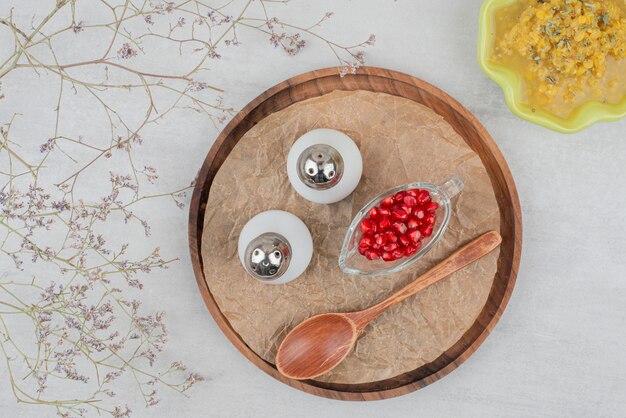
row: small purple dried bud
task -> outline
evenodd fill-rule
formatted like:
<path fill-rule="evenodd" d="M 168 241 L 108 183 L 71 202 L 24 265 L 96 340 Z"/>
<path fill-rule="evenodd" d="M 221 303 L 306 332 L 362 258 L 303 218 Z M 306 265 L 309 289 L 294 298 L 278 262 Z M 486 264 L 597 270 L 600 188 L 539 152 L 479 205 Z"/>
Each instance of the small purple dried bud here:
<path fill-rule="evenodd" d="M 276 17 L 272 17 L 266 21 L 266 25 L 268 28 L 268 29 L 272 30 L 274 29 L 274 25 L 278 23 L 279 22 L 277 18 Z"/>
<path fill-rule="evenodd" d="M 81 21 L 76 24 L 75 22 L 72 26 L 72 29 L 75 34 L 77 34 L 83 31 L 83 21 Z"/>
<path fill-rule="evenodd" d="M 203 90 L 208 88 L 208 84 L 206 82 L 192 81 L 189 84 L 189 90 L 196 92 Z"/>
<path fill-rule="evenodd" d="M 45 143 L 40 146 L 40 152 L 43 153 L 48 152 L 53 150 L 55 145 L 55 138 L 49 138 Z"/>
<path fill-rule="evenodd" d="M 129 43 L 124 43 L 117 53 L 118 58 L 123 59 L 128 59 L 136 56 L 138 52 L 134 50 Z"/>

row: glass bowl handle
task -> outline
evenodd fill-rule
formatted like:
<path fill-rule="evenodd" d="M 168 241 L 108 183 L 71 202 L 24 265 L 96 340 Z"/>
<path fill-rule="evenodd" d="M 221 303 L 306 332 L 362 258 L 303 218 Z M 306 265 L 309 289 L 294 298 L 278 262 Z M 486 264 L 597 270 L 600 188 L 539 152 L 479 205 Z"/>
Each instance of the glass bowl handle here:
<path fill-rule="evenodd" d="M 453 176 L 445 182 L 440 186 L 439 186 L 446 198 L 449 200 L 459 193 L 460 193 L 464 186 L 464 182 L 461 178 L 457 176 Z"/>

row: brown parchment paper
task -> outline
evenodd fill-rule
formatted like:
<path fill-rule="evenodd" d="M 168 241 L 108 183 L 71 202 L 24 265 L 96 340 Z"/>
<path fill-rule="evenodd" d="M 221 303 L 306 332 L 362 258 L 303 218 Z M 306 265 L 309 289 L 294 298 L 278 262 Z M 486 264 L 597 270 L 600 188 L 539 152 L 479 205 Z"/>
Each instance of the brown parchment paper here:
<path fill-rule="evenodd" d="M 266 360 L 273 363 L 277 348 L 288 331 L 304 319 L 319 313 L 362 309 L 386 297 L 469 240 L 491 229 L 499 230 L 499 211 L 489 178 L 479 158 L 441 117 L 428 108 L 409 100 L 386 94 L 363 91 L 336 91 L 320 97 L 297 103 L 264 119 L 244 135 L 225 161 L 212 183 L 206 210 L 202 249 L 206 280 L 220 309 L 246 344 Z M 322 381 L 344 383 L 364 383 L 389 378 L 429 363 L 456 342 L 475 320 L 485 303 L 495 274 L 498 250 L 387 311 L 368 326 L 351 354 L 334 370 L 316 379 Z M 465 189 L 453 201 L 454 215 L 442 240 L 427 256 L 405 271 L 390 276 L 368 277 L 346 275 L 338 268 L 338 256 L 345 232 L 356 212 L 374 196 L 391 187 L 413 181 L 427 181 L 440 184 L 456 173 L 465 180 Z M 357 189 L 343 201 L 330 205 L 313 204 L 300 197 L 291 187 L 286 174 L 286 160 L 290 147 L 299 136 L 314 128 L 331 128 L 343 131 L 355 141 L 361 151 L 364 164 L 363 176 Z M 258 282 L 246 274 L 238 259 L 237 242 L 240 230 L 249 219 L 258 213 L 269 209 L 281 209 L 294 213 L 308 225 L 314 240 L 314 256 L 304 275 L 287 284 L 269 285 Z"/>

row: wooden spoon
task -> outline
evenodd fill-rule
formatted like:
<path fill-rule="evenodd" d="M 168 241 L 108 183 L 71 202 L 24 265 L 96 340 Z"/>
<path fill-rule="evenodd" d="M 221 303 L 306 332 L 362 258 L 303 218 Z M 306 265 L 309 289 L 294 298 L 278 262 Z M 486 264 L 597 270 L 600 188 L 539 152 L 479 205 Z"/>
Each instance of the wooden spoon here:
<path fill-rule="evenodd" d="M 288 378 L 301 380 L 313 378 L 326 373 L 336 367 L 351 351 L 359 335 L 370 322 L 384 311 L 487 254 L 497 247 L 501 242 L 501 237 L 498 232 L 490 231 L 462 247 L 421 276 L 382 302 L 360 311 L 345 313 L 332 313 L 320 314 L 307 319 L 290 331 L 279 347 L 276 358 L 276 365 L 279 371 Z"/>

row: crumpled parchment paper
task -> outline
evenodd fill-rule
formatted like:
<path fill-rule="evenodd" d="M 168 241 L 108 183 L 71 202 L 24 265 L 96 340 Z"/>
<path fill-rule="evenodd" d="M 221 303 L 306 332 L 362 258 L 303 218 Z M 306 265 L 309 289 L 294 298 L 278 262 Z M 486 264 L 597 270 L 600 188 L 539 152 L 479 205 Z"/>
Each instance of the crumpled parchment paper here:
<path fill-rule="evenodd" d="M 336 91 L 326 95 L 297 103 L 264 119 L 244 135 L 223 164 L 212 184 L 206 210 L 202 249 L 205 277 L 216 302 L 235 330 L 248 345 L 264 359 L 273 363 L 278 346 L 288 331 L 303 320 L 318 313 L 359 310 L 377 302 L 394 292 L 466 242 L 488 230 L 499 230 L 499 211 L 489 178 L 479 158 L 441 117 L 428 108 L 410 100 L 386 94 L 363 91 Z M 498 250 L 387 311 L 368 326 L 353 351 L 338 367 L 316 380 L 340 383 L 360 383 L 382 380 L 417 368 L 433 360 L 458 340 L 474 321 L 485 303 L 495 274 L 498 254 Z M 403 272 L 387 276 L 367 277 L 345 275 L 338 267 L 338 256 L 345 232 L 356 212 L 374 196 L 391 187 L 414 181 L 426 181 L 440 184 L 456 173 L 465 181 L 465 188 L 453 201 L 453 215 L 445 236 L 428 255 Z M 285 164 L 290 147 L 299 136 L 314 128 L 331 128 L 343 131 L 359 145 L 364 163 L 363 176 L 355 192 L 341 202 L 329 205 L 314 204 L 297 195 L 288 181 Z M 246 274 L 237 256 L 237 240 L 242 226 L 258 212 L 280 208 L 297 215 L 308 225 L 314 240 L 314 254 L 310 266 L 302 276 L 287 284 L 271 285 L 261 283 Z"/>

